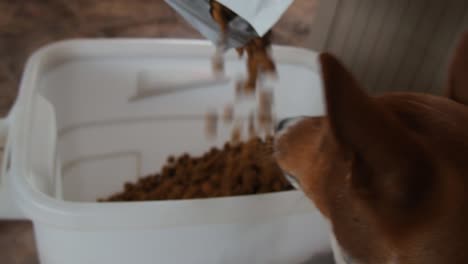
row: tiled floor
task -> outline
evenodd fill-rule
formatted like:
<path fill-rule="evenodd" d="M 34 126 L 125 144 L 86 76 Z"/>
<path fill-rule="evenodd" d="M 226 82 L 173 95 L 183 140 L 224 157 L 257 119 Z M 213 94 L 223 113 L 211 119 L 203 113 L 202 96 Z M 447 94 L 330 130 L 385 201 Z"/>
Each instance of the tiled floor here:
<path fill-rule="evenodd" d="M 135 0 L 131 1 L 123 0 L 96 1 L 92 0 L 24 0 L 18 1 L 0 0 L 0 116 L 6 114 L 16 97 L 17 87 L 25 61 L 32 51 L 43 45 L 60 39 L 90 37 L 165 37 L 198 38 L 201 37 L 168 7 L 162 0 Z M 32 224 L 26 221 L 18 222 L 0 221 L 0 264 L 29 264 L 38 263 L 32 232 Z M 313 19 L 317 0 L 296 0 L 274 29 L 275 37 L 275 43 L 299 46 L 306 46 L 306 41 L 310 33 L 309 26 Z"/>

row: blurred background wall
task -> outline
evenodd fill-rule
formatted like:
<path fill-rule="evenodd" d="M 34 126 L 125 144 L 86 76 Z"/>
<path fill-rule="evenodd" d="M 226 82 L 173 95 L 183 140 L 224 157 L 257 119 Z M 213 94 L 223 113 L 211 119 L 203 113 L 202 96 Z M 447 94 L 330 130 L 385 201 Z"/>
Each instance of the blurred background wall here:
<path fill-rule="evenodd" d="M 461 32 L 468 29 L 468 0 L 451 0 L 445 1 L 433 0 L 324 0 L 320 2 L 315 22 L 311 26 L 308 47 L 318 50 L 328 50 L 339 56 L 357 77 L 368 91 L 376 94 L 388 91 L 413 91 L 440 94 L 446 78 L 446 69 L 453 47 Z"/>

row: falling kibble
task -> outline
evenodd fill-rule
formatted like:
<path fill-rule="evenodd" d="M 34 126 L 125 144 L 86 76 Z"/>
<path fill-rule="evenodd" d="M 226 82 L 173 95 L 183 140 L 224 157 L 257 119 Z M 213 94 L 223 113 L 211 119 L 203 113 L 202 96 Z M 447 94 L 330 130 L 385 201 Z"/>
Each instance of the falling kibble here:
<path fill-rule="evenodd" d="M 236 81 L 235 86 L 235 92 L 236 98 L 242 98 L 244 94 L 244 81 L 240 79 Z"/>
<path fill-rule="evenodd" d="M 253 138 L 257 136 L 257 132 L 255 128 L 255 116 L 253 112 L 252 111 L 249 115 L 248 122 L 248 130 L 249 138 Z"/>
<path fill-rule="evenodd" d="M 268 133 L 273 125 L 272 126 L 273 119 L 273 115 L 272 111 L 273 105 L 273 96 L 271 91 L 266 90 L 264 91 L 260 91 L 259 96 L 259 101 L 258 118 L 258 122 L 263 130 L 264 132 Z"/>
<path fill-rule="evenodd" d="M 244 53 L 244 50 L 246 50 L 242 47 L 238 47 L 240 48 L 236 48 L 236 52 L 237 52 L 239 58 L 242 58 Z"/>
<path fill-rule="evenodd" d="M 225 123 L 229 123 L 233 122 L 234 116 L 234 108 L 232 104 L 226 104 L 224 108 L 223 119 L 223 120 Z"/>
<path fill-rule="evenodd" d="M 208 138 L 211 139 L 215 138 L 217 134 L 217 130 L 218 118 L 216 111 L 210 111 L 206 113 L 205 120 L 205 131 Z"/>
<path fill-rule="evenodd" d="M 255 108 L 246 116 L 235 116 L 235 105 L 231 103 L 225 105 L 219 118 L 216 111 L 208 111 L 205 118 L 205 131 L 207 138 L 212 140 L 217 137 L 218 129 L 218 124 L 232 125 L 230 139 L 221 150 L 212 149 L 202 156 L 198 158 L 191 157 L 187 154 L 177 158 L 173 157 L 168 158 L 168 164 L 164 167 L 158 180 L 151 181 L 151 187 L 143 187 L 138 184 L 130 185 L 121 193 L 115 195 L 108 199 L 110 201 L 146 199 L 151 200 L 178 199 L 188 199 L 262 193 L 292 189 L 289 184 L 284 178 L 273 158 L 267 153 L 271 153 L 272 139 L 271 135 L 274 125 L 273 100 L 272 90 L 265 89 L 264 82 L 266 75 L 277 76 L 276 66 L 271 55 L 271 40 L 272 36 L 271 31 L 261 37 L 252 39 L 243 47 L 235 48 L 240 59 L 246 53 L 247 79 L 235 81 L 234 85 L 236 98 L 235 103 L 258 95 Z M 237 15 L 214 0 L 210 0 L 211 10 L 211 15 L 221 28 L 221 34 L 212 58 L 212 69 L 215 76 L 223 75 L 225 71 L 224 53 L 229 22 Z M 243 130 L 244 126 L 248 135 L 248 142 L 243 142 Z M 267 136 L 266 142 L 261 140 Z M 177 189 L 171 185 L 178 185 Z M 138 195 L 133 194 L 140 191 Z M 149 189 L 153 191 L 147 193 Z"/>
<path fill-rule="evenodd" d="M 236 122 L 236 123 L 233 128 L 231 132 L 231 142 L 232 144 L 236 144 L 240 143 L 240 142 L 242 138 L 242 122 Z"/>
<path fill-rule="evenodd" d="M 251 39 L 244 47 L 240 47 L 236 49 L 239 57 L 243 57 L 244 51 L 247 53 L 247 61 L 248 77 L 244 85 L 245 92 L 255 92 L 257 80 L 260 74 L 265 72 L 276 73 L 276 66 L 270 54 L 271 46 L 272 32 L 268 31 L 264 36 Z M 221 29 L 220 39 L 218 45 L 216 54 L 225 49 L 219 48 L 226 44 L 226 38 L 228 30 L 228 24 L 233 18 L 237 16 L 233 11 L 218 2 L 214 0 L 210 0 L 210 12 L 212 17 Z M 214 59 L 213 66 L 215 72 L 219 72 L 221 68 L 224 70 L 224 63 L 222 63 L 216 59 Z M 215 54 L 215 58 L 219 58 L 223 59 L 222 56 Z"/>
<path fill-rule="evenodd" d="M 215 75 L 220 76 L 224 75 L 224 71 L 225 69 L 224 64 L 223 51 L 221 47 L 217 47 L 216 51 L 212 58 L 212 69 Z"/>

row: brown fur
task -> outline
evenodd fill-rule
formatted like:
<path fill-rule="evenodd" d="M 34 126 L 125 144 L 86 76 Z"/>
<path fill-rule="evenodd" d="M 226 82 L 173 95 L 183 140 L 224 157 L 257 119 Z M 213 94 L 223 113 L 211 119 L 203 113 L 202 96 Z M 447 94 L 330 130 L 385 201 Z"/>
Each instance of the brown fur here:
<path fill-rule="evenodd" d="M 376 97 L 368 96 L 351 74 L 338 60 L 328 53 L 321 54 L 320 58 L 327 106 L 327 116 L 306 119 L 290 127 L 276 138 L 276 159 L 283 170 L 297 179 L 305 193 L 311 198 L 325 217 L 329 219 L 338 242 L 347 253 L 360 263 L 396 263 L 401 264 L 468 263 L 468 106 L 468 32 L 462 38 L 455 52 L 450 68 L 447 89 L 448 98 L 416 93 L 394 93 Z"/>

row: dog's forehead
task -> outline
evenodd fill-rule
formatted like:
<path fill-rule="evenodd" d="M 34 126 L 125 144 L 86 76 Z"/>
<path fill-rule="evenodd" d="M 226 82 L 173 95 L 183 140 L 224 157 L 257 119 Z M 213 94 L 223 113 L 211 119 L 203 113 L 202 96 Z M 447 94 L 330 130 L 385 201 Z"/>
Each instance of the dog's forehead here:
<path fill-rule="evenodd" d="M 463 167 L 468 166 L 463 158 L 468 154 L 468 107 L 446 98 L 442 97 L 424 94 L 417 94 L 401 93 L 378 97 L 377 102 L 382 104 L 385 108 L 392 112 L 411 133 L 422 139 L 423 142 L 437 154 L 438 158 L 449 160 L 453 163 Z"/>
<path fill-rule="evenodd" d="M 460 133 L 465 134 L 468 138 L 468 107 L 460 104 L 447 98 L 425 94 L 407 93 L 396 93 L 376 98 L 382 104 L 390 111 L 395 114 L 402 124 L 413 130 L 426 129 L 430 128 L 437 129 L 441 129 L 450 133 Z M 423 130 L 418 132 L 425 132 Z"/>

